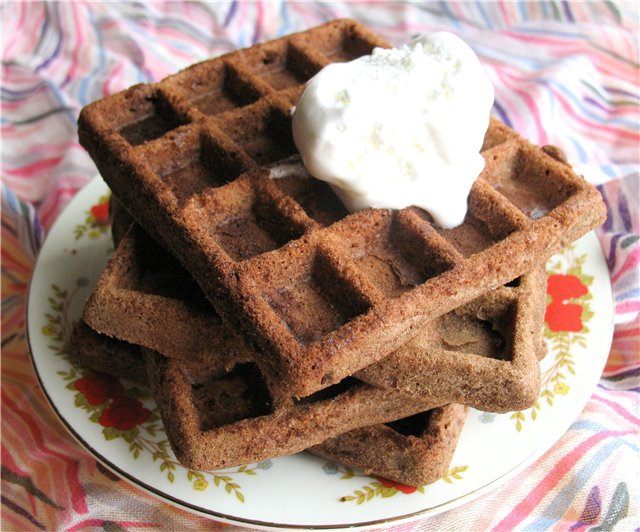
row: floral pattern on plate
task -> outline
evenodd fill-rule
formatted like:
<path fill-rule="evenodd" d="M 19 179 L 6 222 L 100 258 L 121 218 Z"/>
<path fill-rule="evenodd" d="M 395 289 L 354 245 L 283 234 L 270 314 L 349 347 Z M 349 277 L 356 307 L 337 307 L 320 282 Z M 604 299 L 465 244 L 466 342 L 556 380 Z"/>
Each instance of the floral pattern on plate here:
<path fill-rule="evenodd" d="M 271 469 L 272 461 L 266 460 L 251 466 L 247 465 L 222 471 L 196 471 L 183 467 L 173 456 L 163 427 L 158 409 L 148 389 L 108 375 L 77 366 L 67 352 L 65 346 L 75 322 L 69 314 L 73 301 L 80 296 L 81 290 L 88 285 L 85 277 L 79 277 L 71 290 L 52 284 L 48 299 L 49 309 L 45 314 L 46 325 L 42 327 L 42 334 L 50 340 L 48 347 L 55 355 L 64 359 L 69 365 L 69 369 L 56 372 L 66 384 L 66 389 L 74 395 L 74 406 L 86 412 L 89 421 L 101 426 L 105 441 L 121 439 L 127 442 L 132 457 L 137 460 L 141 453 L 149 453 L 171 484 L 176 480 L 176 474 L 185 470 L 187 480 L 191 482 L 194 490 L 203 491 L 211 486 L 224 488 L 225 492 L 233 495 L 241 502 L 246 501 L 241 486 L 234 478 L 241 474 L 255 476 L 259 470 L 265 471 Z M 108 211 L 109 195 L 103 195 L 90 210 L 94 219 L 101 220 L 101 227 L 109 228 Z M 89 238 L 110 237 L 110 232 L 106 230 L 95 233 L 87 233 Z M 85 234 L 79 234 L 77 225 L 73 233 L 76 240 Z"/>

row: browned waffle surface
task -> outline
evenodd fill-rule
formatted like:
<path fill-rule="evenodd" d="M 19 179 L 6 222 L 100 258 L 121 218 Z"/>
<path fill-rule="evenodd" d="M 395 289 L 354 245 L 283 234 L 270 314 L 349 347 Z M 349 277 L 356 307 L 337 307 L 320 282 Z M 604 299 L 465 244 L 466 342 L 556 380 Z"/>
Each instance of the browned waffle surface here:
<path fill-rule="evenodd" d="M 434 320 L 405 345 L 381 361 L 358 372 L 358 378 L 375 385 L 417 396 L 438 396 L 473 406 L 482 410 L 502 412 L 529 408 L 538 397 L 540 389 L 540 376 L 538 360 L 547 353 L 542 334 L 546 299 L 546 273 L 544 267 L 540 266 L 529 273 L 518 278 L 507 286 L 496 289 Z"/>
<path fill-rule="evenodd" d="M 357 377 L 372 384 L 420 397 L 436 397 L 449 402 L 455 401 L 489 411 L 507 411 L 531 407 L 538 395 L 540 383 L 538 357 L 543 348 L 542 325 L 545 303 L 545 274 L 542 266 L 518 279 L 434 320 L 422 328 L 413 339 L 383 360 L 356 373 Z M 263 359 L 218 319 L 211 307 L 207 306 L 197 288 L 184 289 L 191 282 L 189 275 L 139 227 L 134 225 L 121 241 L 86 305 L 83 318 L 99 332 L 153 349 L 168 357 L 186 361 L 200 360 L 218 369 L 230 369 L 237 363 L 253 361 L 259 364 L 276 406 L 290 398 L 282 393 L 277 374 L 270 373 L 270 367 L 261 363 Z M 167 291 L 165 285 L 180 289 Z"/>
<path fill-rule="evenodd" d="M 150 382 L 171 446 L 180 462 L 195 469 L 214 469 L 233 466 L 298 452 L 339 434 L 368 425 L 388 422 L 439 406 L 441 401 L 428 399 L 409 400 L 396 392 L 370 386 L 353 379 L 346 379 L 298 402 L 274 410 L 270 402 L 261 375 L 254 364 L 237 365 L 230 374 L 202 380 L 202 373 L 197 374 L 199 378 L 196 382 L 182 370 L 180 361 L 164 357 L 152 351 L 144 350 Z M 219 409 L 219 402 L 226 402 L 226 409 Z"/>
<path fill-rule="evenodd" d="M 605 219 L 604 205 L 597 191 L 574 173 L 566 163 L 533 146 L 497 122 L 491 123 L 484 149 L 485 168 L 470 193 L 468 215 L 460 228 L 440 230 L 426 213 L 413 207 L 397 211 L 371 209 L 347 215 L 327 186 L 304 184 L 291 190 L 286 181 L 270 178 L 266 164 L 278 163 L 294 154 L 289 111 L 303 87 L 304 81 L 325 64 L 359 56 L 384 43 L 353 21 L 336 21 L 317 28 L 201 63 L 155 84 L 139 85 L 90 105 L 81 111 L 79 136 L 107 182 L 140 224 L 171 251 L 188 269 L 223 319 L 255 346 L 294 396 L 304 396 L 337 382 L 394 351 L 431 320 L 525 273 Z M 307 205 L 312 185 L 322 188 L 323 201 Z"/>
<path fill-rule="evenodd" d="M 450 404 L 390 423 L 361 428 L 330 439 L 309 449 L 312 453 L 347 466 L 361 469 L 367 474 L 415 486 L 429 484 L 443 477 L 449 466 L 466 419 L 467 407 L 457 404 Z"/>
<path fill-rule="evenodd" d="M 96 332 L 80 319 L 75 325 L 65 347 L 72 360 L 82 366 L 114 376 L 128 379 L 138 383 L 147 383 L 146 367 L 138 346 L 119 340 L 109 338 Z"/>
<path fill-rule="evenodd" d="M 425 484 L 441 477 L 450 460 L 463 424 L 466 409 L 459 405 L 448 405 L 384 424 L 361 428 L 334 437 L 310 448 L 313 453 L 372 474 L 408 484 Z M 201 412 L 199 417 L 201 426 L 218 426 L 221 432 L 223 424 L 229 424 L 229 438 L 233 439 L 234 424 L 242 418 L 268 414 L 270 406 L 260 382 L 259 376 L 251 366 L 242 366 L 230 373 L 217 375 L 189 361 L 184 361 L 181 370 L 191 376 L 192 388 L 192 401 Z M 139 346 L 120 341 L 97 333 L 83 323 L 79 322 L 68 345 L 75 361 L 86 368 L 99 371 L 147 385 L 148 381 Z M 216 387 L 205 386 L 208 379 L 215 379 Z M 239 439 L 233 444 L 241 448 L 247 444 Z"/>
<path fill-rule="evenodd" d="M 174 258 L 159 245 L 146 235 L 137 224 L 132 224 L 129 230 L 122 236 L 115 253 L 100 276 L 83 312 L 83 319 L 95 330 L 103 334 L 159 351 L 168 356 L 191 361 L 206 359 L 220 367 L 232 368 L 236 363 L 254 359 L 254 352 L 224 324 L 207 302 L 198 286 Z M 119 226 L 122 212 L 117 210 L 113 221 Z"/>

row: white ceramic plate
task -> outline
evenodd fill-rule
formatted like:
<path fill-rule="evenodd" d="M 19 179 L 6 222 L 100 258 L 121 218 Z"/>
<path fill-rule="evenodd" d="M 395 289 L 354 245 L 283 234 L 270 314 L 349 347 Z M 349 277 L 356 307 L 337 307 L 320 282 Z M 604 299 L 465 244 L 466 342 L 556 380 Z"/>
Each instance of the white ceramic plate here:
<path fill-rule="evenodd" d="M 542 363 L 543 391 L 535 408 L 514 414 L 492 415 L 471 410 L 447 478 L 415 491 L 384 485 L 378 480 L 304 453 L 222 471 L 193 473 L 176 463 L 150 397 L 132 384 L 122 383 L 131 398 L 123 411 L 107 395 L 91 391 L 92 377 L 84 370 L 71 365 L 62 345 L 113 248 L 109 228 L 101 223 L 109 191 L 101 178 L 95 178 L 75 197 L 51 231 L 39 255 L 30 288 L 28 310 L 28 334 L 34 365 L 46 396 L 63 423 L 86 449 L 115 472 L 166 501 L 219 520 L 258 527 L 318 527 L 329 528 L 362 527 L 398 522 L 448 510 L 497 487 L 531 463 L 554 444 L 580 414 L 600 376 L 609 352 L 612 333 L 613 309 L 609 275 L 595 234 L 590 234 L 548 262 L 549 275 L 568 275 L 561 285 L 570 289 L 552 310 L 545 333 L 550 353 Z M 557 329 L 576 329 L 580 332 L 550 332 L 549 325 Z"/>

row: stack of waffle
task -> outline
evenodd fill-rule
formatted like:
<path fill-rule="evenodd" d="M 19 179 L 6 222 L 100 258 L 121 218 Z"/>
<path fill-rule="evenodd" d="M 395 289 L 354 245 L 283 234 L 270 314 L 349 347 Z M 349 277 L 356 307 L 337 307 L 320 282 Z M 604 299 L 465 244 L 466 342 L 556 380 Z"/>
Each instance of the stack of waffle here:
<path fill-rule="evenodd" d="M 499 122 L 492 120 L 482 149 L 486 164 L 469 197 L 469 211 L 462 226 L 442 230 L 422 209 L 369 209 L 349 215 L 329 187 L 307 175 L 291 138 L 290 111 L 309 78 L 330 62 L 350 60 L 387 44 L 353 21 L 342 20 L 197 64 L 156 84 L 138 85 L 85 107 L 79 121 L 80 139 L 118 200 L 112 202 L 115 254 L 100 278 L 70 343 L 74 355 L 87 366 L 146 381 L 153 389 L 175 457 L 190 468 L 217 469 L 306 450 L 377 475 L 416 485 L 434 481 L 446 471 L 469 406 L 495 412 L 527 408 L 537 399 L 540 382 L 538 360 L 544 352 L 541 333 L 545 299 L 543 262 L 552 254 L 604 221 L 604 208 L 598 192 L 573 173 L 556 149 L 534 147 Z"/>

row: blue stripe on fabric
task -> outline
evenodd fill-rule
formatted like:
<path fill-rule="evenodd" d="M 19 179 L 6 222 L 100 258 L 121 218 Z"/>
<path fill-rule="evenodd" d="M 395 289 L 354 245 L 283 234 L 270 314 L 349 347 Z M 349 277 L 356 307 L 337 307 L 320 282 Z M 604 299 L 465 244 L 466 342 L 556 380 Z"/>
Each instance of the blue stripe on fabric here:
<path fill-rule="evenodd" d="M 4 86 L 0 87 L 0 94 L 3 100 L 8 101 L 20 101 L 31 94 L 40 90 L 43 86 L 47 85 L 47 81 L 40 81 L 33 85 L 17 90 L 13 90 Z"/>
<path fill-rule="evenodd" d="M 234 0 L 231 4 L 228 12 L 223 23 L 223 27 L 227 27 L 231 21 L 237 10 L 238 4 L 237 0 Z"/>
<path fill-rule="evenodd" d="M 493 23 L 483 8 L 482 3 L 482 1 L 480 1 L 476 0 L 476 4 L 475 2 L 476 7 L 485 23 L 486 28 L 490 30 L 494 29 L 494 25 Z"/>
<path fill-rule="evenodd" d="M 55 11 L 56 15 L 57 24 L 52 25 L 52 31 L 57 30 L 58 40 L 54 49 L 51 55 L 35 68 L 35 72 L 38 72 L 43 69 L 47 67 L 59 54 L 62 47 L 62 34 L 60 26 L 61 26 L 58 13 L 58 9 L 57 4 L 48 4 L 52 6 Z M 47 7 L 47 13 L 49 12 Z"/>
<path fill-rule="evenodd" d="M 578 155 L 580 162 L 584 163 L 588 162 L 589 155 L 588 154 L 581 144 L 578 139 L 571 137 L 569 139 L 574 147 Z"/>
<path fill-rule="evenodd" d="M 572 423 L 569 429 L 570 431 L 574 431 L 585 430 L 593 433 L 606 432 L 610 430 L 609 428 L 597 422 L 586 419 L 578 419 Z"/>
<path fill-rule="evenodd" d="M 617 170 L 611 165 L 607 164 L 608 165 L 601 165 L 599 169 L 609 177 L 614 178 L 619 177 L 619 174 Z"/>
<path fill-rule="evenodd" d="M 545 19 L 549 18 L 549 13 L 547 3 L 546 1 L 539 1 L 537 5 L 541 7 L 542 13 L 542 18 Z"/>
<path fill-rule="evenodd" d="M 619 214 L 623 224 L 623 227 L 626 233 L 631 233 L 633 229 L 633 222 L 631 213 L 627 202 L 627 198 L 625 194 L 620 194 L 618 197 L 618 205 Z"/>
<path fill-rule="evenodd" d="M 607 117 L 605 121 L 598 113 L 594 113 L 589 106 L 585 106 L 580 98 L 564 84 L 559 83 L 552 79 L 540 78 L 535 82 L 543 86 L 547 84 L 556 88 L 566 99 L 574 104 L 576 108 L 582 111 L 583 118 L 587 118 L 600 125 L 605 124 L 613 124 L 626 127 L 633 131 L 640 131 L 640 124 L 635 120 L 631 119 Z"/>
<path fill-rule="evenodd" d="M 282 22 L 278 30 L 278 36 L 286 35 L 286 34 L 290 33 L 291 29 L 291 24 L 289 18 L 289 12 L 286 7 L 286 3 L 282 2 L 280 8 L 280 19 Z"/>
<path fill-rule="evenodd" d="M 79 87 L 78 97 L 81 105 L 85 105 L 102 95 L 98 94 L 88 97 L 87 94 L 88 88 L 90 83 L 93 84 L 95 74 L 96 75 L 105 68 L 106 60 L 104 42 L 102 32 L 94 16 L 93 10 L 86 6 L 87 11 L 90 24 L 94 32 L 98 46 L 98 59 L 97 64 L 82 80 Z"/>
<path fill-rule="evenodd" d="M 618 241 L 624 236 L 620 234 L 616 234 L 610 239 L 609 250 L 609 254 L 607 258 L 607 263 L 610 270 L 612 270 L 615 268 L 617 260 L 617 249 Z M 615 222 L 614 215 L 611 210 L 609 202 L 607 198 L 606 202 L 607 206 L 607 211 L 608 215 L 606 220 L 606 224 L 609 224 L 609 231 Z"/>
<path fill-rule="evenodd" d="M 57 85 L 48 80 L 43 80 L 36 85 L 24 90 L 15 91 L 2 86 L 0 93 L 3 100 L 10 101 L 20 101 L 24 100 L 35 91 L 44 87 L 50 91 L 58 105 L 51 106 L 54 108 L 60 108 L 64 110 L 66 115 L 75 128 L 76 118 L 72 109 L 72 107 L 66 104 L 64 96 Z M 2 116 L 1 123 L 4 124 L 13 124 L 14 122 L 6 119 Z M 14 97 L 7 97 L 7 95 L 16 96 Z"/>
<path fill-rule="evenodd" d="M 514 66 L 518 66 L 527 70 L 538 70 L 548 66 L 548 59 L 543 59 L 539 60 L 523 53 L 523 55 L 514 55 L 513 50 L 509 50 L 510 53 L 503 49 L 492 48 L 485 46 L 478 42 L 474 44 L 474 49 L 479 56 L 494 59 L 504 63 L 508 63 Z"/>
<path fill-rule="evenodd" d="M 527 35 L 557 37 L 582 41 L 585 41 L 586 38 L 584 34 L 578 31 L 564 31 L 536 26 L 535 28 L 531 27 L 517 27 L 518 33 L 522 33 Z M 554 28 L 558 27 L 557 24 Z"/>
<path fill-rule="evenodd" d="M 40 52 L 40 48 L 45 41 L 45 37 L 49 24 L 49 15 L 48 6 L 45 4 L 43 4 L 44 10 L 44 19 L 40 33 L 38 37 L 38 41 L 34 49 L 34 55 L 36 55 Z"/>
<path fill-rule="evenodd" d="M 509 118 L 507 114 L 505 109 L 496 101 L 494 101 L 493 110 L 493 114 L 496 115 L 506 126 L 513 127 L 512 123 Z"/>
<path fill-rule="evenodd" d="M 597 188 L 601 194 L 607 210 L 607 217 L 602 227 L 603 230 L 609 232 L 611 231 L 614 225 L 614 217 L 612 212 L 611 207 L 609 196 L 606 189 L 600 185 Z M 607 262 L 610 267 L 611 265 L 611 253 L 613 249 L 613 245 L 610 245 L 609 255 L 607 257 Z M 617 238 L 614 235 L 613 239 Z"/>
<path fill-rule="evenodd" d="M 562 0 L 562 4 L 563 10 L 568 21 L 574 24 L 575 20 L 571 11 L 570 6 L 566 0 Z"/>
<path fill-rule="evenodd" d="M 615 298 L 615 302 L 624 302 L 625 300 L 634 299 L 640 297 L 640 288 L 637 287 L 630 290 L 617 294 Z"/>
<path fill-rule="evenodd" d="M 463 24 L 449 9 L 448 2 L 444 1 L 439 1 L 438 4 L 443 15 L 448 18 L 451 23 L 457 28 L 461 28 Z"/>
<path fill-rule="evenodd" d="M 636 242 L 640 239 L 640 236 L 636 235 L 629 235 L 624 238 L 624 239 L 621 244 L 622 249 L 625 249 Z"/>
<path fill-rule="evenodd" d="M 630 388 L 624 387 L 624 382 L 616 383 L 611 385 L 607 385 L 603 383 L 599 383 L 597 386 L 602 389 L 608 391 L 627 392 L 631 392 L 636 393 L 640 392 L 640 387 L 632 387 Z"/>
<path fill-rule="evenodd" d="M 602 378 L 609 381 L 617 381 L 631 377 L 640 376 L 640 367 L 637 367 L 627 371 L 623 371 L 619 373 L 616 373 L 612 375 L 604 376 Z"/>

